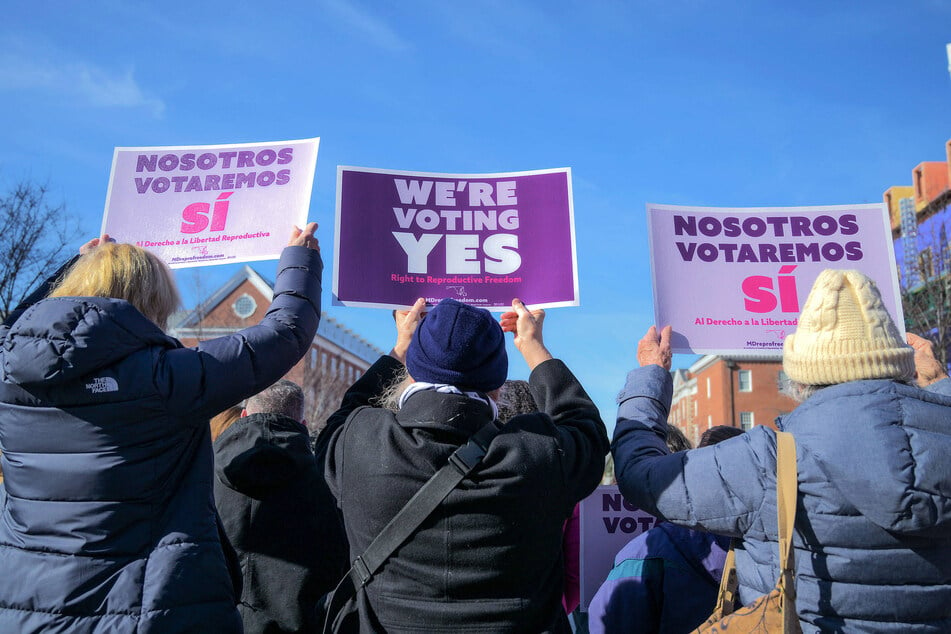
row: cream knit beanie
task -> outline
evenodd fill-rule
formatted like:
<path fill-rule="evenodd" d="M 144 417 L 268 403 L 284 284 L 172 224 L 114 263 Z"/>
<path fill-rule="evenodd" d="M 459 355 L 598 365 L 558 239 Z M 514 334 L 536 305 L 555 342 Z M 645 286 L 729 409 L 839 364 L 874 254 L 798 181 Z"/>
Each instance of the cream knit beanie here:
<path fill-rule="evenodd" d="M 800 314 L 796 332 L 787 336 L 784 341 L 783 370 L 790 379 L 804 385 L 829 385 L 864 379 L 886 378 L 908 380 L 915 375 L 914 350 L 906 344 L 884 306 L 875 282 L 859 271 L 826 269 L 818 276 Z"/>

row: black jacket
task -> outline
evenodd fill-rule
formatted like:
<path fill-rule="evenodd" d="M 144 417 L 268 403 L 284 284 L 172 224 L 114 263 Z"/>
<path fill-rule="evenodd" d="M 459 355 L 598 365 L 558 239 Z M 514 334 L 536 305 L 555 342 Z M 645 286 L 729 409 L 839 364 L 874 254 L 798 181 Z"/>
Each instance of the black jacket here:
<path fill-rule="evenodd" d="M 321 596 L 332 589 L 348 567 L 348 549 L 337 509 L 310 446 L 306 428 L 297 421 L 279 414 L 255 414 L 238 420 L 215 441 L 215 498 L 225 531 L 239 554 L 244 583 L 242 602 L 239 607 L 247 633 L 316 632 L 320 624 L 314 623 L 314 606 Z"/>
<path fill-rule="evenodd" d="M 598 486 L 608 445 L 605 429 L 596 408 L 564 363 L 552 359 L 536 367 L 530 378 L 531 391 L 543 413 L 515 416 L 496 437 L 474 475 L 462 482 L 404 546 L 385 564 L 361 598 L 361 631 L 526 633 L 570 631 L 561 603 L 563 583 L 562 526 L 576 503 Z M 425 391 L 411 396 L 399 413 L 364 406 L 402 366 L 385 355 L 347 392 L 342 409 L 332 417 L 328 427 L 332 434 L 327 462 L 327 480 L 343 512 L 352 558 L 359 554 L 418 489 L 447 462 L 450 454 L 492 418 L 487 404 L 463 396 Z"/>

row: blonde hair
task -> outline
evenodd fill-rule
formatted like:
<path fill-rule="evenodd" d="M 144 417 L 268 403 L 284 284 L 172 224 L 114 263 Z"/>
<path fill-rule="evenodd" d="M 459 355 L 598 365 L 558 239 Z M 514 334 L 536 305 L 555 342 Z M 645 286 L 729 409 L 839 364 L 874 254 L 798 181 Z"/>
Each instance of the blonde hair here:
<path fill-rule="evenodd" d="M 243 408 L 239 406 L 232 406 L 215 416 L 210 420 L 211 436 L 212 441 L 216 440 L 219 436 L 237 420 L 241 417 Z"/>
<path fill-rule="evenodd" d="M 83 256 L 67 271 L 51 293 L 49 297 L 80 296 L 109 297 L 128 301 L 145 316 L 164 330 L 169 316 L 180 306 L 180 298 L 171 272 L 162 260 L 150 252 L 130 244 L 106 243 Z"/>

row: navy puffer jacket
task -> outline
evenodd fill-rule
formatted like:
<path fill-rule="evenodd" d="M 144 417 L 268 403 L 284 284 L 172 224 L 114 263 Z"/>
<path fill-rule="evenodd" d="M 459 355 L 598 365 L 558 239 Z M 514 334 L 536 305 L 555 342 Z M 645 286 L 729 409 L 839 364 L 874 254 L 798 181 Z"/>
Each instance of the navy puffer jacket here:
<path fill-rule="evenodd" d="M 282 376 L 307 350 L 318 326 L 321 264 L 317 251 L 291 246 L 282 253 L 272 306 L 259 325 L 185 349 L 127 302 L 108 298 L 49 298 L 34 304 L 0 334 L 0 437 L 6 493 L 0 505 L 0 632 L 241 632 L 241 624 L 217 526 L 212 494 L 213 462 L 208 417 L 261 390 Z"/>
<path fill-rule="evenodd" d="M 798 503 L 795 535 L 797 608 L 803 632 L 951 632 L 951 401 L 951 380 L 945 379 L 929 391 L 888 380 L 855 381 L 823 388 L 783 419 L 783 428 L 795 436 L 798 473 Z M 670 373 L 655 365 L 632 370 L 621 396 L 613 447 L 619 486 L 629 501 L 674 523 L 743 539 L 735 557 L 743 604 L 771 590 L 779 577 L 775 483 L 776 438 L 772 428 L 756 427 L 745 435 L 708 447 L 667 456 L 664 440 L 672 388 Z"/>

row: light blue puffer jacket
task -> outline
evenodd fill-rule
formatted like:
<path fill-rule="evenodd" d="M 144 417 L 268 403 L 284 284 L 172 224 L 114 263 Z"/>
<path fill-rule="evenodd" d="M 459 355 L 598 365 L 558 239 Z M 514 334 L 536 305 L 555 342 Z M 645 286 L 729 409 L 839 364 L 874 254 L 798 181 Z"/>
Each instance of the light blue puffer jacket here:
<path fill-rule="evenodd" d="M 782 420 L 783 428 L 796 438 L 798 469 L 798 504 L 795 536 L 797 581 L 797 607 L 803 632 L 951 632 L 951 380 L 946 379 L 927 390 L 886 380 L 857 381 L 823 388 Z M 621 396 L 613 449 L 620 491 L 634 504 L 677 524 L 742 538 L 742 548 L 736 551 L 741 600 L 746 603 L 771 590 L 779 577 L 775 483 L 776 436 L 772 429 L 758 426 L 746 434 L 711 447 L 668 455 L 664 440 L 672 390 L 671 374 L 654 365 L 631 371 Z"/>
<path fill-rule="evenodd" d="M 208 417 L 272 384 L 308 350 L 319 321 L 321 259 L 316 251 L 290 246 L 281 258 L 272 307 L 259 325 L 185 349 L 125 301 L 105 298 L 50 298 L 36 303 L 0 333 L 0 442 L 3 452 L 4 496 L 0 496 L 0 632 L 160 632 L 241 632 L 241 623 L 217 527 L 212 491 L 213 463 Z"/>

